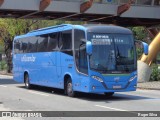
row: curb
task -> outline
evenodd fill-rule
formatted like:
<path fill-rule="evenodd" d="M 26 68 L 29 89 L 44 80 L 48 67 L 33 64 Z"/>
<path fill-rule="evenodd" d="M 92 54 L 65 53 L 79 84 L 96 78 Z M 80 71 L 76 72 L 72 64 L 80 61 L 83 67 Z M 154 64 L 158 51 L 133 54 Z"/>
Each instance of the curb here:
<path fill-rule="evenodd" d="M 13 74 L 11 73 L 1 73 L 0 71 L 0 75 L 4 75 L 13 76 Z"/>

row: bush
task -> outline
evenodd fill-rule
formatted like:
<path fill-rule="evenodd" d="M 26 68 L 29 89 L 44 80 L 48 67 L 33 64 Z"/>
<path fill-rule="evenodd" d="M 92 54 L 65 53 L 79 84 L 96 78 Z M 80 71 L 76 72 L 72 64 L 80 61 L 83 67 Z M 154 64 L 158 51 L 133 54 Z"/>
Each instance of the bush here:
<path fill-rule="evenodd" d="M 7 68 L 7 66 L 6 61 L 2 60 L 4 61 L 0 61 L 0 70 L 6 70 Z"/>
<path fill-rule="evenodd" d="M 150 79 L 150 81 L 159 81 L 160 79 L 160 72 L 158 68 L 158 65 L 157 64 L 153 64 L 152 67 L 152 71 Z"/>
<path fill-rule="evenodd" d="M 136 49 L 137 55 L 137 59 L 140 59 L 141 55 L 142 57 L 143 51 L 143 50 L 139 48 Z"/>

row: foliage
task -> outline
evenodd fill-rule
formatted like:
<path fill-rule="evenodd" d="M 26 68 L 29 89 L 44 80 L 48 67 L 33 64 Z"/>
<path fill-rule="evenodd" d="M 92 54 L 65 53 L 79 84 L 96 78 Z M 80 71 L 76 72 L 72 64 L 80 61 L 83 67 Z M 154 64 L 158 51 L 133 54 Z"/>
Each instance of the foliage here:
<path fill-rule="evenodd" d="M 147 42 L 145 39 L 146 39 L 147 35 L 147 33 L 144 27 L 132 27 L 129 29 L 131 29 L 133 33 L 136 40 L 139 40 Z"/>
<path fill-rule="evenodd" d="M 2 60 L 4 61 L 0 61 L 0 70 L 6 70 L 7 68 L 7 66 L 6 61 Z"/>
<path fill-rule="evenodd" d="M 158 65 L 157 64 L 153 64 L 152 67 L 152 71 L 150 79 L 150 81 L 156 81 L 160 80 L 160 72 L 158 68 Z"/>
<path fill-rule="evenodd" d="M 0 53 L 4 53 L 4 49 L 3 45 L 0 45 Z"/>
<path fill-rule="evenodd" d="M 143 53 L 143 49 L 137 48 L 136 51 L 137 55 L 137 59 L 140 59 Z"/>
<path fill-rule="evenodd" d="M 14 36 L 18 34 L 21 34 L 24 30 L 24 25 L 22 20 L 18 21 L 20 20 L 12 19 L 0 19 L 0 26 L 1 24 L 0 31 L 0 41 L 1 41 L 0 43 L 4 44 L 4 51 L 7 57 L 7 60 L 6 61 L 8 66 L 8 70 L 6 71 L 11 72 L 12 70 L 12 57 L 11 53 L 12 49 L 12 41 Z"/>

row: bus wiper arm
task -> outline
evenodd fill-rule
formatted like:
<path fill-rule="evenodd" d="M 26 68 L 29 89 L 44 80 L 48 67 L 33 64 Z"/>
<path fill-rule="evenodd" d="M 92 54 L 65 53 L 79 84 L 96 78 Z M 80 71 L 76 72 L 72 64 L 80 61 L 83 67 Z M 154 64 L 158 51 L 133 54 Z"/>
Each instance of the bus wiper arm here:
<path fill-rule="evenodd" d="M 107 70 L 98 69 L 94 68 L 90 68 L 96 71 L 99 71 L 106 72 Z"/>

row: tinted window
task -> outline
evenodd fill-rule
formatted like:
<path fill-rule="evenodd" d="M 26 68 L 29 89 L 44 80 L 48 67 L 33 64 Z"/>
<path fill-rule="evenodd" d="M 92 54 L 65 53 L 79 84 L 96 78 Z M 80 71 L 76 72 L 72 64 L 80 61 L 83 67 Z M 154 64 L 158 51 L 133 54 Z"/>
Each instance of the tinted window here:
<path fill-rule="evenodd" d="M 59 48 L 63 50 L 70 49 L 72 49 L 72 31 L 70 30 L 68 30 L 63 32 L 62 31 L 61 36 L 59 40 Z"/>
<path fill-rule="evenodd" d="M 78 70 L 83 73 L 88 74 L 88 67 L 87 62 L 88 64 L 87 59 L 86 49 L 85 44 L 86 46 L 85 42 L 82 42 L 82 40 L 85 40 L 85 32 L 81 30 L 77 30 L 79 29 L 75 30 L 74 35 L 74 47 L 75 53 L 76 65 Z"/>
<path fill-rule="evenodd" d="M 48 47 L 48 51 L 52 51 L 57 49 L 58 37 L 58 33 L 51 33 L 50 35 L 49 33 L 49 38 Z"/>
<path fill-rule="evenodd" d="M 14 41 L 14 52 L 15 54 L 20 52 L 20 44 L 19 40 L 15 40 L 17 41 Z"/>
<path fill-rule="evenodd" d="M 27 51 L 28 38 L 24 38 L 20 39 L 20 53 L 26 53 Z"/>
<path fill-rule="evenodd" d="M 37 51 L 40 52 L 46 52 L 47 50 L 48 39 L 48 35 L 42 35 L 38 37 L 38 47 Z"/>
<path fill-rule="evenodd" d="M 79 49 L 79 45 L 83 42 L 80 41 L 83 39 L 84 41 L 85 37 L 85 32 L 81 30 L 75 29 L 74 36 L 74 47 L 75 49 Z"/>
<path fill-rule="evenodd" d="M 27 48 L 27 52 L 37 52 L 38 41 L 38 37 L 36 36 L 32 36 L 34 37 L 29 37 L 28 45 Z"/>
<path fill-rule="evenodd" d="M 86 46 L 85 44 L 84 44 L 80 46 L 79 57 L 79 71 L 83 73 L 88 74 L 88 64 L 87 59 Z"/>

